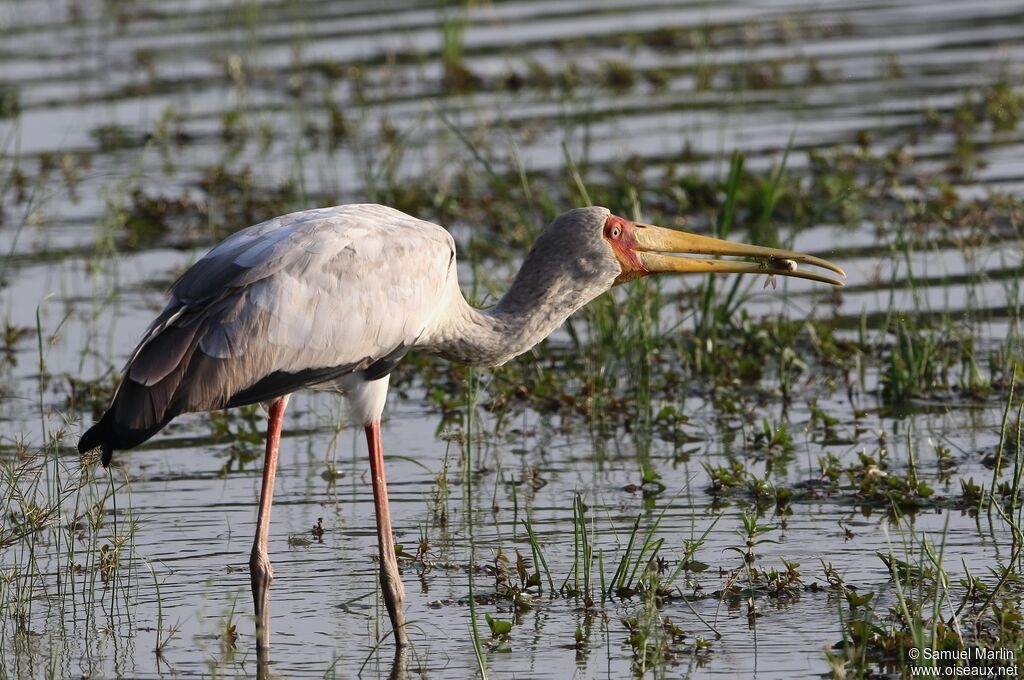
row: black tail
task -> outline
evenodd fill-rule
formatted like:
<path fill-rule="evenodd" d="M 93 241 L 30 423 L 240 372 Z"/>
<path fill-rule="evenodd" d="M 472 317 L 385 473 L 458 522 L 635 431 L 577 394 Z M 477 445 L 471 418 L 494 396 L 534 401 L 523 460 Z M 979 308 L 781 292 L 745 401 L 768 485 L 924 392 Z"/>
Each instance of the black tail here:
<path fill-rule="evenodd" d="M 198 342 L 197 335 L 198 324 L 191 324 L 184 328 L 166 324 L 177 314 L 177 308 L 170 306 L 153 322 L 150 330 L 136 349 L 111 402 L 103 416 L 82 435 L 77 448 L 81 454 L 99 447 L 102 452 L 102 462 L 105 467 L 109 465 L 113 451 L 133 448 L 152 437 L 176 416 L 186 411 L 200 409 L 192 408 L 190 388 L 195 385 L 186 379 L 190 370 L 194 371 L 193 360 Z"/>
<path fill-rule="evenodd" d="M 104 467 L 109 466 L 113 451 L 112 425 L 109 410 L 104 416 L 82 435 L 78 444 L 78 450 L 81 455 L 98 447 L 102 450 L 102 463 Z"/>
<path fill-rule="evenodd" d="M 154 435 L 168 423 L 171 418 L 167 418 L 161 422 L 148 427 L 135 429 L 118 424 L 115 415 L 117 404 L 115 398 L 115 403 L 110 406 L 101 419 L 85 432 L 80 439 L 78 445 L 79 454 L 83 454 L 96 448 L 100 448 L 102 452 L 102 463 L 105 468 L 109 466 L 114 450 L 130 449 L 142 443 Z"/>
<path fill-rule="evenodd" d="M 225 333 L 218 319 L 235 319 L 246 299 L 243 295 L 216 302 L 190 315 L 182 316 L 178 307 L 169 305 L 153 324 L 126 367 L 122 380 L 110 405 L 99 421 L 83 434 L 78 445 L 80 454 L 100 447 L 104 466 L 109 465 L 113 451 L 133 448 L 153 436 L 179 414 L 198 411 L 209 411 L 275 397 L 293 390 L 293 386 L 280 384 L 282 375 L 261 376 L 256 363 L 246 356 L 227 359 L 212 357 L 199 350 L 200 340 L 211 332 Z"/>

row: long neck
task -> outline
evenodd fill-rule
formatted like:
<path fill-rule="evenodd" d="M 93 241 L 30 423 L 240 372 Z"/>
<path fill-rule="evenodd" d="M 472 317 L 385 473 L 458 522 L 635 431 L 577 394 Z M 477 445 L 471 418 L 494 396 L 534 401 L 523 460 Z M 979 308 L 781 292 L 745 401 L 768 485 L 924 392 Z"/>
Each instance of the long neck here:
<path fill-rule="evenodd" d="M 450 293 L 450 305 L 432 329 L 424 349 L 450 360 L 477 366 L 498 366 L 527 351 L 549 335 L 574 312 L 602 292 L 608 286 L 581 286 L 564 276 L 535 277 L 526 275 L 521 271 L 504 297 L 495 306 L 482 310 L 473 307 L 465 300 L 456 283 Z"/>

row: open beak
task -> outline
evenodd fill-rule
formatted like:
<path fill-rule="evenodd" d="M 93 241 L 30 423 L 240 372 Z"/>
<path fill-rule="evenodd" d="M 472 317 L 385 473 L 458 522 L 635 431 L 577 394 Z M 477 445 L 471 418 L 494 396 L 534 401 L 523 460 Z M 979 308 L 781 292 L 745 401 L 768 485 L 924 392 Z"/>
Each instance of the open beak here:
<path fill-rule="evenodd" d="M 809 265 L 830 271 L 845 279 L 845 272 L 837 265 L 827 260 L 798 252 L 738 243 L 642 223 L 633 223 L 634 251 L 636 257 L 647 273 L 694 272 L 782 275 L 842 286 L 845 282 L 839 278 L 818 272 L 799 269 L 799 264 Z M 681 257 L 673 254 L 734 256 L 747 258 L 755 261 L 726 260 L 706 258 Z"/>

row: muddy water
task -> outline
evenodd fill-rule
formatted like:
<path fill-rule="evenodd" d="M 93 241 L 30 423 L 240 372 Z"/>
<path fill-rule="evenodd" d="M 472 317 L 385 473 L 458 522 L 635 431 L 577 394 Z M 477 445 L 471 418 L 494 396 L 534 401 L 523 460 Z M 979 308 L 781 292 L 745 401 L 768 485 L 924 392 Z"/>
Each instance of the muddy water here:
<path fill-rule="evenodd" d="M 21 115 L 0 119 L 0 185 L 18 168 L 28 182 L 24 201 L 3 189 L 1 316 L 15 327 L 43 330 L 43 377 L 34 333 L 18 340 L 0 381 L 0 443 L 9 458 L 20 441 L 32 448 L 61 428 L 76 434 L 90 414 L 66 409 L 66 374 L 92 380 L 118 367 L 163 301 L 163 287 L 202 250 L 158 248 L 112 256 L 97 244 L 131 185 L 170 196 L 192 190 L 207 166 L 229 159 L 233 167 L 249 165 L 261 186 L 294 179 L 307 199 L 366 200 L 383 173 L 373 162 L 396 134 L 405 149 L 394 175 L 407 182 L 446 164 L 473 162 L 450 128 L 488 137 L 496 160 L 515 155 L 530 172 L 557 174 L 565 163 L 561 145 L 599 167 L 638 155 L 652 180 L 687 151 L 700 174 L 723 174 L 731 150 L 742 149 L 751 168 L 769 168 L 792 139 L 791 169 L 803 170 L 808 150 L 852 143 L 863 129 L 880 150 L 901 142 L 923 165 L 948 163 L 955 140 L 941 132 L 907 142 L 907 131 L 927 124 L 929 110 L 949 115 L 966 88 L 1000 80 L 1024 83 L 1024 20 L 1019 2 L 729 2 L 499 2 L 473 7 L 463 35 L 463 59 L 485 81 L 528 72 L 535 61 L 553 74 L 574 64 L 589 72 L 610 61 L 663 72 L 660 88 L 640 78 L 627 92 L 586 84 L 572 98 L 534 88 L 447 95 L 441 85 L 443 28 L 463 15 L 418 2 L 0 2 L 0 91 L 16 91 Z M 684 584 L 660 611 L 693 638 L 712 641 L 708 654 L 682 655 L 656 674 L 731 677 L 819 676 L 828 670 L 822 649 L 839 641 L 839 602 L 825 589 L 785 601 L 759 600 L 760 618 L 751 626 L 744 605 L 712 596 L 737 563 L 739 510 L 715 508 L 705 468 L 744 454 L 740 444 L 762 417 L 783 418 L 770 402 L 743 424 L 696 395 L 684 403 L 692 444 L 676 446 L 622 432 L 596 437 L 581 423 L 526 412 L 501 425 L 482 415 L 481 430 L 498 433 L 473 449 L 471 488 L 463 482 L 460 448 L 414 382 L 405 398 L 392 397 L 384 434 L 397 539 L 411 553 L 425 540 L 427 562 L 405 567 L 409 617 L 416 629 L 411 668 L 431 678 L 463 678 L 476 673 L 468 601 L 470 565 L 476 594 L 495 593 L 494 557 L 530 551 L 522 524 L 528 512 L 557 587 L 573 570 L 572 500 L 579 491 L 590 508 L 595 543 L 610 577 L 637 515 L 646 528 L 664 511 L 657 534 L 673 566 L 687 540 L 718 521 L 697 558 L 710 565 L 697 598 Z M 117 513 L 107 500 L 98 532 L 76 528 L 74 558 L 84 570 L 57 584 L 68 561 L 66 542 L 0 552 L 4 570 L 38 560 L 28 640 L 5 618 L 1 676 L 10 677 L 252 676 L 255 672 L 246 566 L 260 478 L 258 445 L 212 440 L 207 416 L 188 416 L 140 450 L 119 457 Z M 290 408 L 272 524 L 273 673 L 281 677 L 388 676 L 388 643 L 373 653 L 386 619 L 375 586 L 375 538 L 363 445 L 357 429 L 335 433 L 339 406 L 327 397 L 298 396 Z M 1021 293 L 1007 282 L 1022 265 L 1021 243 L 1012 237 L 967 259 L 952 245 L 893 257 L 886 225 L 865 221 L 858 229 L 823 224 L 798 235 L 795 247 L 841 257 L 851 282 L 838 311 L 846 320 L 889 309 L 973 315 L 986 321 L 971 328 L 980 347 L 996 346 L 1016 324 L 1007 315 Z M 945 540 L 945 563 L 980 571 L 1007 551 L 1007 530 L 955 510 L 920 515 L 898 526 L 838 498 L 795 503 L 791 518 L 768 518 L 773 542 L 758 547 L 761 566 L 800 562 L 805 584 L 823 583 L 821 560 L 860 588 L 892 597 L 892 583 L 875 551 L 904 554 L 904 542 L 926 533 Z M 935 477 L 937 444 L 951 448 L 960 466 L 948 482 L 930 481 L 940 496 L 959 492 L 958 478 L 990 479 L 981 459 L 995 448 L 1001 403 L 933 404 L 927 411 L 897 419 L 882 416 L 872 373 L 852 404 L 843 391 L 819 395 L 819 406 L 841 415 L 839 443 L 823 444 L 800 407 L 786 413 L 796 443 L 793 462 L 771 475 L 777 485 L 813 479 L 825 451 L 847 462 L 886 434 L 893 468 L 905 469 L 912 449 L 919 468 Z M 622 620 L 638 614 L 640 598 L 606 601 L 603 616 L 589 617 L 580 599 L 545 596 L 516 620 L 511 639 L 484 653 L 493 677 L 625 677 L 634 661 Z M 956 187 L 966 194 L 1024 188 L 1024 127 L 1012 132 L 979 132 L 979 171 Z M 751 298 L 751 314 L 831 314 L 831 307 L 811 284 L 795 282 Z M 118 578 L 105 585 L 94 573 L 116 522 L 132 527 Z M 328 100 L 343 108 L 356 140 L 337 146 L 308 143 L 305 131 L 328 124 Z M 638 490 L 642 460 L 660 472 L 666 491 L 647 501 Z M 66 513 L 102 498 L 108 481 L 103 477 L 66 501 Z M 508 604 L 483 598 L 477 612 L 512 620 Z M 72 433 L 65 442 L 62 475 L 77 474 Z M 245 139 L 224 138 L 225 123 L 241 116 Z M 161 149 L 159 121 L 171 121 L 173 142 Z M 223 642 L 229 625 L 238 626 L 235 649 Z M 42 180 L 40 168 L 54 159 L 59 169 Z M 962 276 L 981 271 L 991 276 L 964 284 Z M 650 38 L 667 28 L 672 40 Z"/>

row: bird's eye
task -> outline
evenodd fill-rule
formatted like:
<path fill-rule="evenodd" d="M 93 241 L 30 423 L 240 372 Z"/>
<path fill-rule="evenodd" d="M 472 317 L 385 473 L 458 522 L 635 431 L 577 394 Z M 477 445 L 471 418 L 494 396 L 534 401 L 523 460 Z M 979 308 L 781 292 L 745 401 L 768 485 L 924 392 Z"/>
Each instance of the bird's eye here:
<path fill-rule="evenodd" d="M 621 233 L 621 228 L 617 226 L 613 226 L 610 231 L 610 235 L 613 239 L 619 237 Z"/>

